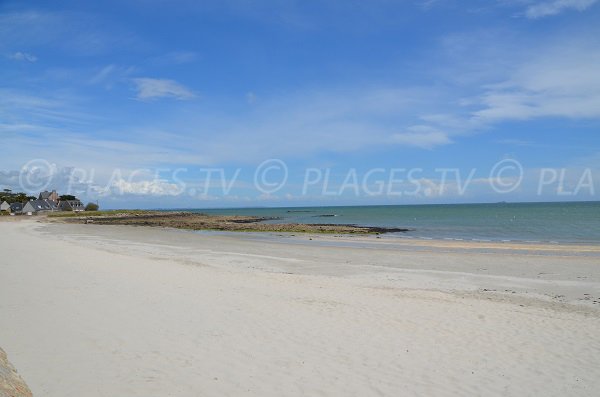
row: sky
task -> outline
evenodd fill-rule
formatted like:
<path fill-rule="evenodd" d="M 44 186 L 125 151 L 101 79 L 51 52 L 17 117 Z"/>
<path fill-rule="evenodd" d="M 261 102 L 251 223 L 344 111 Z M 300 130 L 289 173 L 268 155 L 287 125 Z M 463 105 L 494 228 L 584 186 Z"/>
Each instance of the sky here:
<path fill-rule="evenodd" d="M 83 201 L 98 201 L 103 208 L 185 208 L 448 203 L 514 201 L 598 200 L 600 185 L 600 0 L 470 0 L 276 1 L 108 0 L 100 2 L 3 0 L 0 9 L 0 187 L 36 194 L 45 189 L 78 195 Z"/>

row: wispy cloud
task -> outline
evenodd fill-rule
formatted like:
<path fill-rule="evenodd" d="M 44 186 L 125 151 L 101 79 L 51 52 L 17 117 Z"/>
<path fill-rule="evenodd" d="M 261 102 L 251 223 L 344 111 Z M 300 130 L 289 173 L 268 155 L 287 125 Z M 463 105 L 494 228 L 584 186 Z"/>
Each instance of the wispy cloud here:
<path fill-rule="evenodd" d="M 159 65 L 179 65 L 192 62 L 198 59 L 198 54 L 193 51 L 172 51 L 163 55 L 152 58 L 151 61 Z"/>
<path fill-rule="evenodd" d="M 116 84 L 120 83 L 129 82 L 129 76 L 136 71 L 136 67 L 123 67 L 113 64 L 105 66 L 96 72 L 89 80 L 89 84 L 98 84 L 103 86 L 107 89 L 112 89 Z"/>
<path fill-rule="evenodd" d="M 34 94 L 25 91 L 12 89 L 0 89 L 0 116 L 3 120 L 3 125 L 39 125 L 47 127 L 59 126 L 64 127 L 71 125 L 85 123 L 93 117 L 74 104 L 74 99 L 67 94 L 54 93 L 54 95 Z"/>
<path fill-rule="evenodd" d="M 600 71 L 597 66 L 600 62 L 600 47 L 598 43 L 577 43 L 571 41 L 560 44 L 553 48 L 535 52 L 530 55 L 531 58 L 524 62 L 503 82 L 486 86 L 484 94 L 480 98 L 482 108 L 474 113 L 474 117 L 484 122 L 493 122 L 505 120 L 524 120 L 543 117 L 592 118 L 600 118 Z"/>
<path fill-rule="evenodd" d="M 500 35 L 505 36 L 512 33 L 503 31 L 492 31 L 468 37 L 455 36 L 442 40 L 443 56 L 435 60 L 446 66 L 437 73 L 452 88 L 439 90 L 432 98 L 438 111 L 431 114 L 420 108 L 421 119 L 441 131 L 466 135 L 487 131 L 507 121 L 533 121 L 551 117 L 578 120 L 600 119 L 600 71 L 597 66 L 600 62 L 600 42 L 597 38 L 597 29 L 588 29 L 571 35 L 553 35 L 544 42 L 527 40 L 519 42 L 519 35 L 514 36 L 511 44 L 504 43 L 490 48 L 489 42 Z"/>
<path fill-rule="evenodd" d="M 25 61 L 30 62 L 32 63 L 37 61 L 38 59 L 36 56 L 29 53 L 19 51 L 9 55 L 8 56 L 9 59 L 17 61 Z"/>
<path fill-rule="evenodd" d="M 103 68 L 98 72 L 90 79 L 90 83 L 94 84 L 102 82 L 106 80 L 114 71 L 116 67 L 113 63 Z"/>
<path fill-rule="evenodd" d="M 111 22 L 93 14 L 66 11 L 52 12 L 33 10 L 24 10 L 19 12 L 10 12 L 0 13 L 0 47 L 12 48 L 16 46 L 23 48 L 36 48 L 40 46 L 44 46 L 79 56 L 89 56 L 103 54 L 110 52 L 117 48 L 123 48 L 139 50 L 146 48 L 146 44 L 136 36 L 122 27 L 111 24 Z"/>
<path fill-rule="evenodd" d="M 545 1 L 540 1 L 527 7 L 525 14 L 528 18 L 535 19 L 559 14 L 565 11 L 572 10 L 583 11 L 590 7 L 598 1 L 596 0 L 547 0 Z"/>
<path fill-rule="evenodd" d="M 75 123 L 53 123 L 54 117 L 70 117 L 55 112 L 73 112 L 75 101 L 38 98 L 13 91 L 2 98 L 10 98 L 9 107 L 12 115 L 40 113 L 33 119 L 15 119 L 0 125 L 5 144 L 19 149 L 18 153 L 10 153 L 3 157 L 3 164 L 17 166 L 26 159 L 41 158 L 67 166 L 72 165 L 93 168 L 99 173 L 107 174 L 110 170 L 100 170 L 104 165 L 126 169 L 154 166 L 217 166 L 229 164 L 252 164 L 274 156 L 290 159 L 304 158 L 326 152 L 351 152 L 395 145 L 430 149 L 437 146 L 452 143 L 445 133 L 423 125 L 415 126 L 403 118 L 414 113 L 416 104 L 426 102 L 428 96 L 418 90 L 406 90 L 386 88 L 354 88 L 341 91 L 305 91 L 283 96 L 268 96 L 239 112 L 210 111 L 206 113 L 189 112 L 189 106 L 182 104 L 172 111 L 157 118 L 150 116 L 144 120 L 124 121 L 117 127 L 94 128 L 95 122 L 83 128 Z M 142 98 L 149 99 L 173 95 L 171 87 L 166 91 L 161 87 L 155 91 L 143 93 Z M 122 186 L 128 190 L 147 188 L 141 186 Z"/>
<path fill-rule="evenodd" d="M 440 0 L 419 0 L 415 3 L 424 10 L 428 10 L 432 8 L 440 2 Z"/>
<path fill-rule="evenodd" d="M 266 96 L 241 112 L 210 112 L 204 115 L 185 111 L 175 113 L 167 120 L 152 121 L 156 127 L 166 131 L 176 131 L 177 137 L 172 141 L 185 141 L 189 147 L 194 147 L 202 157 L 214 164 L 259 162 L 270 157 L 293 158 L 304 158 L 325 153 L 347 153 L 393 146 L 404 146 L 430 149 L 439 146 L 452 143 L 449 132 L 428 125 L 415 116 L 429 107 L 435 94 L 426 89 L 408 89 L 354 86 L 341 89 L 304 90 L 279 96 Z"/>
<path fill-rule="evenodd" d="M 497 143 L 505 145 L 524 146 L 533 146 L 536 144 L 534 143 L 535 142 L 518 139 L 501 139 L 494 141 Z"/>
<path fill-rule="evenodd" d="M 136 84 L 137 94 L 137 99 L 142 100 L 151 100 L 161 98 L 172 98 L 180 100 L 189 100 L 194 98 L 195 94 L 186 87 L 173 80 L 149 78 L 137 78 L 132 80 Z"/>
<path fill-rule="evenodd" d="M 447 133 L 438 130 L 430 126 L 422 125 L 416 125 L 408 128 L 406 132 L 395 134 L 392 137 L 392 143 L 408 146 L 412 146 L 427 149 L 431 149 L 437 146 L 446 145 L 452 143 L 452 142 Z"/>

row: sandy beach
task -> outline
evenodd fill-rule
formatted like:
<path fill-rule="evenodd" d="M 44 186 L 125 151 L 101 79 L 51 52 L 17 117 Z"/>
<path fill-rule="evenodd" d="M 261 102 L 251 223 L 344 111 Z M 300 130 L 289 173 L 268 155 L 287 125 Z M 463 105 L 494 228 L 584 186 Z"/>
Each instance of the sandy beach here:
<path fill-rule="evenodd" d="M 387 396 L 410 395 L 597 396 L 600 390 L 600 248 L 594 246 L 513 244 L 411 240 L 392 237 L 199 232 L 143 227 L 44 223 L 34 219 L 0 220 L 0 346 L 36 396 Z"/>

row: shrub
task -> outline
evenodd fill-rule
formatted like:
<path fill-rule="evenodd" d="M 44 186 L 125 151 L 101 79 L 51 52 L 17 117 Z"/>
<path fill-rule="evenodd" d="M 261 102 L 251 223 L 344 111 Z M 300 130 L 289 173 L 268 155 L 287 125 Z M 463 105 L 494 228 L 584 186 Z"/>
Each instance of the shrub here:
<path fill-rule="evenodd" d="M 99 207 L 99 205 L 95 203 L 91 203 L 90 201 L 85 207 L 85 211 L 98 211 Z"/>

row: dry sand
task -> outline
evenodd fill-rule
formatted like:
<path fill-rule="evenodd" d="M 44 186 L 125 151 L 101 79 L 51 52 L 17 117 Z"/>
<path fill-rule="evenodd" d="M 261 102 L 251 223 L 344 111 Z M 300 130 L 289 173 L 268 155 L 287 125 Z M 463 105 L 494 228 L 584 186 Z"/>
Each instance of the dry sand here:
<path fill-rule="evenodd" d="M 421 395 L 438 396 L 475 395 L 598 396 L 600 392 L 600 257 L 593 247 L 558 246 L 548 247 L 406 242 L 389 238 L 202 233 L 124 226 L 48 224 L 27 220 L 0 223 L 0 344 L 36 396 L 377 396 Z"/>

